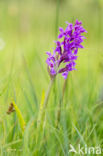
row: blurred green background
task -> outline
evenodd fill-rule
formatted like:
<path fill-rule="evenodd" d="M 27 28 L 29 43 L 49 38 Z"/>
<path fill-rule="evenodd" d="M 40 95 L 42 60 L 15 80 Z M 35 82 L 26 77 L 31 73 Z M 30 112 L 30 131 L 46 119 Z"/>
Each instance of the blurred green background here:
<path fill-rule="evenodd" d="M 77 62 L 77 71 L 73 71 L 69 76 L 68 80 L 68 84 L 65 96 L 65 111 L 66 119 L 69 120 L 67 124 L 68 130 L 71 125 L 71 121 L 76 124 L 80 131 L 80 133 L 84 135 L 86 141 L 86 134 L 88 135 L 87 131 L 91 131 L 95 124 L 97 126 L 93 132 L 93 138 L 86 142 L 95 145 L 96 143 L 101 144 L 103 143 L 102 135 L 103 129 L 103 116 L 102 118 L 103 111 L 103 107 L 102 103 L 103 97 L 103 31 L 103 1 L 101 0 L 39 0 L 0 0 L 0 124 L 1 122 L 0 129 L 0 145 L 4 145 L 12 141 L 17 139 L 22 138 L 20 134 L 20 130 L 17 125 L 16 130 L 14 130 L 16 118 L 15 114 L 8 116 L 6 113 L 10 102 L 14 99 L 22 113 L 25 120 L 27 123 L 33 115 L 37 115 L 38 109 L 36 106 L 36 98 L 39 104 L 41 100 L 42 90 L 46 91 L 50 80 L 49 76 L 47 72 L 47 67 L 45 62 L 46 58 L 45 52 L 51 50 L 55 46 L 54 42 L 57 38 L 58 30 L 59 25 L 64 28 L 66 27 L 65 21 L 73 22 L 77 19 L 82 21 L 84 27 L 88 32 L 85 37 L 87 38 L 83 44 L 85 48 L 79 52 L 79 56 Z M 60 90 L 62 90 L 63 85 L 64 81 L 60 74 L 57 79 L 60 81 L 56 83 L 56 87 L 54 87 L 50 97 L 48 107 L 48 111 L 49 117 L 48 121 L 53 127 L 55 120 L 55 116 L 60 96 Z M 71 136 L 73 132 L 74 136 L 70 138 L 72 142 L 76 142 L 78 139 L 78 134 L 69 130 Z M 52 142 L 49 138 L 48 148 Z M 50 155 L 54 155 L 51 151 Z M 5 126 L 3 128 L 2 124 Z M 43 154 L 46 152 L 44 150 Z M 96 106 L 96 110 L 94 110 Z M 42 155 L 41 153 L 38 155 Z"/>

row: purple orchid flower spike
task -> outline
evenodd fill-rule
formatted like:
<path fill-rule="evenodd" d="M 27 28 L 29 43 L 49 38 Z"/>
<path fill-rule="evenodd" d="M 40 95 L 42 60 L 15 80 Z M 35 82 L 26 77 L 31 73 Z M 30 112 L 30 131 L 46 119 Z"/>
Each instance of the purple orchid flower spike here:
<path fill-rule="evenodd" d="M 66 22 L 67 26 L 65 30 L 64 29 L 60 27 L 59 29 L 60 33 L 58 36 L 58 41 L 55 41 L 56 45 L 56 47 L 53 52 L 53 55 L 51 52 L 47 52 L 48 57 L 46 61 L 46 62 L 48 66 L 48 70 L 51 77 L 55 77 L 58 73 L 62 73 L 62 75 L 64 78 L 65 80 L 67 77 L 69 72 L 73 71 L 71 70 L 76 70 L 75 65 L 76 67 L 76 61 L 78 57 L 78 49 L 81 48 L 85 48 L 80 44 L 84 41 L 85 37 L 82 34 L 82 33 L 87 32 L 83 27 L 81 21 L 76 20 L 74 25 L 71 23 Z M 61 68 L 61 64 L 65 65 Z"/>

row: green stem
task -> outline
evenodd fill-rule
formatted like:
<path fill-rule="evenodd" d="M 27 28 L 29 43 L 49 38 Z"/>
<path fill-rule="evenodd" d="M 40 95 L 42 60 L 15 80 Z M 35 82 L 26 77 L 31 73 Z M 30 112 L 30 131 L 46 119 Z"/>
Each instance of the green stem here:
<path fill-rule="evenodd" d="M 50 85 L 49 83 L 48 89 L 46 93 L 45 99 L 43 105 L 42 111 L 40 115 L 40 119 L 37 124 L 37 126 L 38 124 L 41 128 L 44 121 L 45 113 L 47 107 L 48 101 L 50 94 L 53 83 L 55 79 L 55 77 L 53 78 L 51 78 Z"/>
<path fill-rule="evenodd" d="M 51 90 L 55 77 L 51 79 L 48 89 L 46 93 L 46 94 L 43 107 L 45 109 L 47 107 L 48 101 L 50 94 Z"/>
<path fill-rule="evenodd" d="M 39 140 L 43 137 L 43 133 L 41 135 L 40 131 L 41 132 L 42 131 L 43 132 L 44 120 L 45 120 L 45 112 L 47 107 L 48 101 L 52 87 L 55 79 L 55 77 L 53 78 L 51 78 L 50 85 L 49 83 L 48 89 L 46 93 L 45 99 L 43 104 L 43 108 L 41 114 L 40 115 L 40 119 L 41 120 L 37 121 L 37 132 L 38 136 L 37 134 L 36 144 L 38 144 Z"/>
<path fill-rule="evenodd" d="M 56 125 L 56 127 L 57 129 L 60 121 L 61 115 L 61 106 L 63 102 L 64 95 L 67 84 L 67 78 L 64 82 L 62 93 L 59 104 L 57 114 Z"/>

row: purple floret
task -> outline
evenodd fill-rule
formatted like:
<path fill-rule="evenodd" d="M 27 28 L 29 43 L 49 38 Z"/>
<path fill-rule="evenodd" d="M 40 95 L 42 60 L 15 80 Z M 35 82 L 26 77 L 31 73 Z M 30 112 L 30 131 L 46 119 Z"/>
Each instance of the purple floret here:
<path fill-rule="evenodd" d="M 81 33 L 87 32 L 83 27 L 81 21 L 76 20 L 74 25 L 71 23 L 66 22 L 67 24 L 67 26 L 65 30 L 64 29 L 60 27 L 59 29 L 60 33 L 58 36 L 58 41 L 55 41 L 56 45 L 56 47 L 53 52 L 53 55 L 51 52 L 47 52 L 48 57 L 46 61 L 47 65 L 48 65 L 49 73 L 51 77 L 55 76 L 59 73 L 62 73 L 62 76 L 66 79 L 68 75 L 69 72 L 73 70 L 76 70 L 75 65 L 76 67 L 76 61 L 78 57 L 77 55 L 78 53 L 78 49 L 81 48 L 85 48 L 80 44 L 84 41 L 85 37 L 81 35 L 83 34 Z M 64 63 L 64 67 L 60 67 L 62 63 L 63 65 Z"/>

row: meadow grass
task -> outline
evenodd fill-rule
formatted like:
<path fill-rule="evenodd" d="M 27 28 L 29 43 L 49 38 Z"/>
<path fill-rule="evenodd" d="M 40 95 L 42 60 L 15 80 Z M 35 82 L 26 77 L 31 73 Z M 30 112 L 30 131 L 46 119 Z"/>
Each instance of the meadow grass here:
<path fill-rule="evenodd" d="M 0 68 L 1 66 L 0 75 L 0 156 L 28 155 L 39 156 L 48 155 L 52 156 L 57 155 L 74 155 L 71 153 L 69 154 L 69 144 L 71 144 L 77 149 L 78 144 L 90 146 L 95 146 L 99 145 L 103 148 L 103 94 L 103 84 L 102 80 L 103 78 L 103 47 L 102 43 L 103 31 L 102 32 L 103 21 L 101 15 L 103 12 L 103 3 L 100 1 L 101 10 L 98 9 L 97 1 L 80 1 L 72 0 L 61 2 L 61 3 L 57 0 L 57 4 L 53 1 L 39 0 L 37 1 L 27 0 L 19 2 L 20 1 L 0 1 L 0 37 L 4 40 L 5 44 L 4 49 L 0 51 Z M 53 41 L 54 41 L 57 35 L 57 30 L 59 25 L 65 27 L 65 21 L 73 22 L 77 18 L 83 21 L 83 23 L 88 32 L 86 41 L 84 42 L 85 49 L 79 51 L 79 57 L 77 63 L 77 70 L 69 74 L 66 84 L 63 100 L 61 100 L 62 92 L 64 83 L 64 79 L 59 74 L 57 77 L 52 87 L 51 93 L 48 101 L 48 105 L 45 111 L 46 117 L 42 118 L 42 124 L 38 129 L 37 126 L 38 118 L 41 114 L 40 107 L 42 107 L 43 93 L 45 94 L 50 81 L 45 62 L 46 58 L 45 52 L 52 49 L 54 45 Z M 15 111 L 9 115 L 6 113 L 8 109 L 9 105 L 14 100 L 26 124 L 24 132 L 22 131 L 19 119 Z M 59 104 L 61 104 L 61 112 L 58 126 L 56 126 L 57 121 L 58 109 Z"/>

